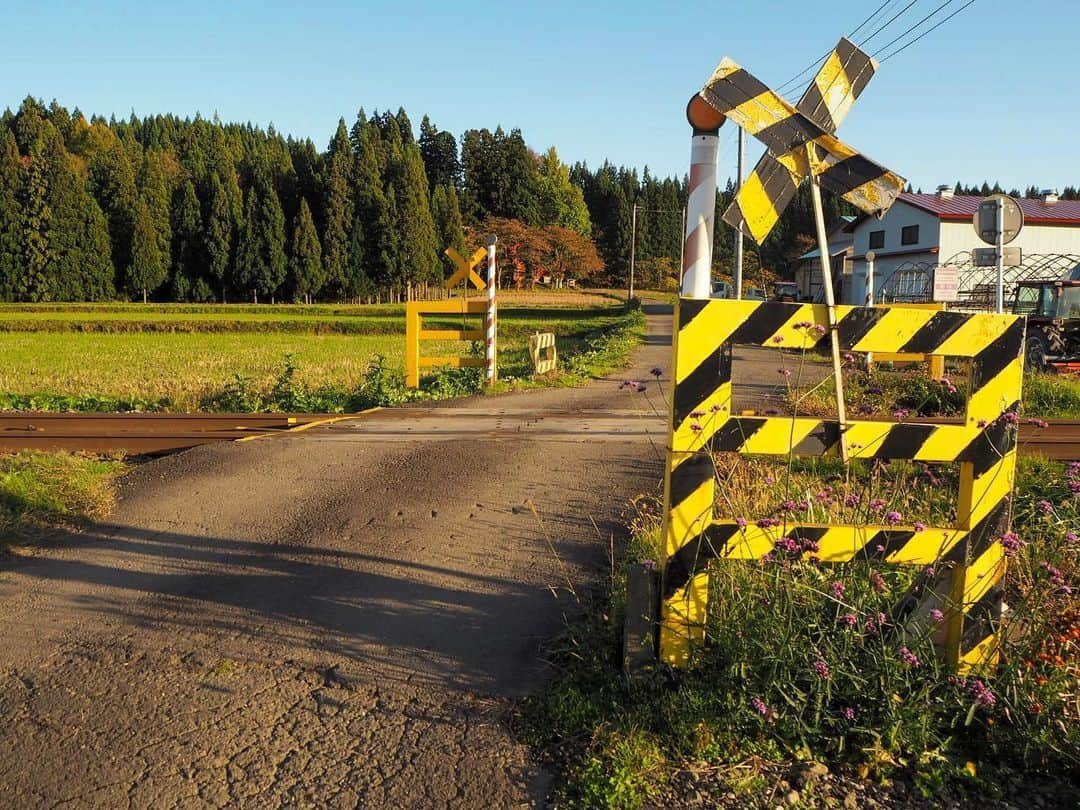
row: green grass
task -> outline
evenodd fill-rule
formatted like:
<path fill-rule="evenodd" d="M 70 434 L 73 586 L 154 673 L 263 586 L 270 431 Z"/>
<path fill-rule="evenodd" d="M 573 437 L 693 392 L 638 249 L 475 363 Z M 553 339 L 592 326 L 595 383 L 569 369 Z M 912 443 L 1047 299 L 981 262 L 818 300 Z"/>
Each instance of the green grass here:
<path fill-rule="evenodd" d="M 305 391 L 327 393 L 311 403 L 335 410 L 349 409 L 349 393 L 363 385 L 375 358 L 383 357 L 382 368 L 401 374 L 404 366 L 404 307 L 393 305 L 366 307 L 216 307 L 150 306 L 150 313 L 136 305 L 62 305 L 10 310 L 30 324 L 51 324 L 45 331 L 0 331 L 0 407 L 10 409 L 135 410 L 185 411 L 217 408 L 239 385 L 246 392 L 259 392 L 263 405 L 282 374 L 286 356 L 291 357 L 290 385 Z M 591 373 L 602 373 L 623 363 L 644 328 L 642 315 L 605 296 L 569 296 L 523 299 L 521 304 L 500 307 L 500 369 L 504 387 L 531 384 L 527 347 L 528 336 L 537 330 L 555 332 L 565 372 L 539 384 L 572 384 Z M 428 355 L 467 355 L 477 348 L 465 342 L 424 342 L 422 352 Z M 461 319 L 439 315 L 424 322 L 433 328 L 461 327 Z M 427 384 L 437 386 L 454 375 L 436 374 Z M 467 323 L 479 327 L 478 317 Z"/>
<path fill-rule="evenodd" d="M 0 544 L 24 541 L 51 527 L 78 524 L 84 521 L 105 516 L 114 501 L 114 481 L 128 469 L 122 461 L 61 452 L 52 453 L 25 452 L 16 454 L 0 455 Z"/>

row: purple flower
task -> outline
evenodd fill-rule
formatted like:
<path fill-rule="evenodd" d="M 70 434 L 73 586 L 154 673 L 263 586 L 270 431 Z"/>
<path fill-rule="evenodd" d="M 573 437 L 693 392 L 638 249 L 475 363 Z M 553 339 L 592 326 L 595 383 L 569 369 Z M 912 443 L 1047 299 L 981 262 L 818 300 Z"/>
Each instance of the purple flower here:
<path fill-rule="evenodd" d="M 1016 425 L 1019 420 L 1018 416 L 1014 411 L 1009 411 L 1002 415 L 1004 419 L 1007 423 Z"/>
<path fill-rule="evenodd" d="M 801 321 L 797 322 L 793 325 L 795 329 L 809 329 L 813 324 L 809 321 Z"/>
<path fill-rule="evenodd" d="M 910 413 L 909 409 L 902 408 L 898 408 L 892 413 L 897 420 L 901 420 L 907 417 Z"/>
<path fill-rule="evenodd" d="M 636 389 L 639 393 L 641 392 L 645 392 L 647 388 L 646 384 L 642 382 L 636 383 Z"/>
<path fill-rule="evenodd" d="M 849 363 L 853 363 L 855 360 L 855 356 L 849 352 L 844 354 L 843 358 L 845 362 Z"/>
<path fill-rule="evenodd" d="M 773 485 L 775 482 L 775 478 L 770 475 L 766 475 L 762 481 L 767 485 Z"/>
<path fill-rule="evenodd" d="M 1011 531 L 1005 533 L 999 540 L 1003 548 L 1005 556 L 1013 557 L 1027 542 L 1022 541 L 1016 533 Z"/>
<path fill-rule="evenodd" d="M 782 369 L 778 369 L 778 373 L 785 377 L 790 377 L 792 372 L 788 369 L 784 368 Z"/>
<path fill-rule="evenodd" d="M 921 522 L 915 522 L 913 526 L 913 530 L 917 533 L 925 531 L 926 525 Z"/>
<path fill-rule="evenodd" d="M 879 498 L 875 498 L 870 501 L 869 506 L 870 511 L 880 511 L 885 508 L 886 504 L 884 500 Z"/>
<path fill-rule="evenodd" d="M 1070 530 L 1065 533 L 1064 538 L 1065 542 L 1070 545 L 1075 545 L 1078 541 L 1078 536 L 1076 532 Z"/>
<path fill-rule="evenodd" d="M 818 324 L 814 326 L 814 331 L 819 335 L 824 335 L 828 329 L 824 325 Z"/>
<path fill-rule="evenodd" d="M 987 420 L 983 419 L 979 419 L 977 423 L 977 427 L 981 428 L 985 428 L 987 425 Z"/>
<path fill-rule="evenodd" d="M 777 335 L 772 338 L 772 342 L 776 344 L 779 344 L 783 342 L 784 338 L 780 335 Z"/>
<path fill-rule="evenodd" d="M 720 404 L 713 404 L 710 408 L 710 412 L 715 413 L 719 412 L 724 409 Z"/>
<path fill-rule="evenodd" d="M 695 419 L 699 419 L 705 416 L 707 414 L 703 411 L 699 410 L 694 410 L 689 414 L 690 418 Z"/>
<path fill-rule="evenodd" d="M 861 500 L 859 496 L 855 494 L 850 494 L 845 497 L 844 502 L 845 506 L 853 508 L 858 506 Z"/>
<path fill-rule="evenodd" d="M 780 504 L 779 509 L 784 512 L 791 512 L 795 510 L 797 506 L 796 502 L 792 500 L 785 500 Z"/>
<path fill-rule="evenodd" d="M 1049 501 L 1045 500 L 1041 500 L 1036 503 L 1036 508 L 1044 514 L 1049 515 L 1053 513 L 1053 505 Z"/>
<path fill-rule="evenodd" d="M 839 620 L 849 628 L 853 628 L 858 624 L 858 620 L 855 614 L 849 612 L 842 615 Z"/>
<path fill-rule="evenodd" d="M 760 698 L 755 697 L 750 700 L 751 705 L 756 712 L 762 716 L 768 716 L 769 710 L 767 706 Z"/>
<path fill-rule="evenodd" d="M 1046 421 L 1041 419 L 1033 418 L 1028 420 L 1030 424 L 1040 428 L 1047 428 L 1050 424 Z"/>
<path fill-rule="evenodd" d="M 647 571 L 651 571 L 655 570 L 656 564 L 654 560 L 648 559 L 642 562 L 642 567 Z"/>
<path fill-rule="evenodd" d="M 987 685 L 980 680 L 974 680 L 969 684 L 969 688 L 974 698 L 977 705 L 986 708 L 993 706 L 996 702 L 996 697 Z"/>
<path fill-rule="evenodd" d="M 759 519 L 755 524 L 760 528 L 766 529 L 780 525 L 779 519 L 766 517 Z"/>
<path fill-rule="evenodd" d="M 871 585 L 875 591 L 880 594 L 885 590 L 886 584 L 879 572 L 873 571 L 870 576 Z"/>
<path fill-rule="evenodd" d="M 748 523 L 747 519 L 743 517 L 738 517 L 734 520 L 739 529 L 744 529 L 747 527 Z"/>
<path fill-rule="evenodd" d="M 650 373 L 656 378 L 659 379 L 662 375 L 662 369 L 658 367 L 652 368 Z"/>
<path fill-rule="evenodd" d="M 825 661 L 819 659 L 813 663 L 813 669 L 820 678 L 827 680 L 831 677 L 831 672 Z"/>
<path fill-rule="evenodd" d="M 692 423 L 690 426 L 691 431 L 698 433 L 702 432 L 703 428 L 700 424 L 696 423 Z"/>
<path fill-rule="evenodd" d="M 899 654 L 903 662 L 912 668 L 916 668 L 920 666 L 920 661 L 917 656 L 913 653 L 905 646 L 900 649 Z"/>
<path fill-rule="evenodd" d="M 843 599 L 845 591 L 845 585 L 840 581 L 833 581 L 830 586 L 830 591 L 834 600 L 840 601 Z"/>
<path fill-rule="evenodd" d="M 930 610 L 929 614 L 935 622 L 939 622 L 943 620 L 944 616 L 943 612 L 937 608 Z"/>
<path fill-rule="evenodd" d="M 894 510 L 886 513 L 885 518 L 886 522 L 892 525 L 899 524 L 902 520 L 902 516 L 899 512 Z"/>
<path fill-rule="evenodd" d="M 775 546 L 783 551 L 790 553 L 797 553 L 801 551 L 801 547 L 796 541 L 789 537 L 781 537 L 775 544 Z"/>
<path fill-rule="evenodd" d="M 1048 561 L 1041 561 L 1038 566 L 1050 575 L 1051 581 L 1057 584 L 1064 584 L 1064 578 L 1062 572 Z"/>
<path fill-rule="evenodd" d="M 853 721 L 855 719 L 856 715 L 855 709 L 851 707 L 846 707 L 842 713 L 844 718 L 849 721 Z"/>

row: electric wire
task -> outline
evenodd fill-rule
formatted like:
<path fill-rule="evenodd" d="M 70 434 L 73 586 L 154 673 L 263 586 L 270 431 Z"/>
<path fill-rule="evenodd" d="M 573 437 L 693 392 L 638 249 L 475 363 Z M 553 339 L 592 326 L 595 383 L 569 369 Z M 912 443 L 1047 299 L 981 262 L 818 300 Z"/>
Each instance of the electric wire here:
<path fill-rule="evenodd" d="M 943 9 L 957 0 L 946 0 L 928 14 L 890 41 L 877 49 L 874 53 L 875 57 L 882 52 L 886 50 L 930 19 Z"/>
<path fill-rule="evenodd" d="M 887 28 L 897 19 L 909 10 L 919 0 L 910 0 L 903 8 L 866 38 L 859 43 L 860 48 L 862 48 L 879 34 Z"/>
<path fill-rule="evenodd" d="M 832 51 L 830 50 L 801 71 L 777 87 L 776 91 L 781 94 L 788 88 L 795 85 L 802 77 L 818 68 L 823 63 L 827 60 Z M 858 31 L 862 29 L 876 17 L 877 17 L 882 10 L 896 2 L 896 0 L 886 0 L 882 4 L 849 33 L 847 38 L 852 39 Z"/>
<path fill-rule="evenodd" d="M 940 21 L 914 39 L 905 44 L 899 48 L 882 57 L 879 61 L 883 63 L 889 59 L 905 50 L 958 14 L 974 4 L 975 0 L 971 0 L 951 14 Z"/>

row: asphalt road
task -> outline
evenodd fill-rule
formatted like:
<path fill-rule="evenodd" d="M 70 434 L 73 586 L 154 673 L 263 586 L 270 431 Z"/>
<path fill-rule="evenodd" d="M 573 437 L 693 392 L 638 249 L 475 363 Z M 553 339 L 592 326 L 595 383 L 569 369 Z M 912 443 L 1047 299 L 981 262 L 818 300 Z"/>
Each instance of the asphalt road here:
<path fill-rule="evenodd" d="M 451 403 L 414 415 L 412 431 L 388 431 L 385 413 L 265 441 L 207 446 L 141 466 L 123 482 L 121 501 L 108 522 L 3 559 L 0 598 L 5 613 L 0 648 L 0 804 L 12 807 L 514 807 L 541 804 L 549 782 L 506 728 L 514 699 L 534 689 L 544 679 L 543 644 L 559 632 L 580 588 L 606 572 L 609 543 L 622 537 L 625 506 L 639 492 L 655 492 L 661 479 L 662 399 L 654 382 L 644 394 L 619 389 L 621 379 L 649 379 L 648 370 L 670 365 L 670 309 L 649 311 L 649 334 L 631 369 L 581 389 L 540 391 Z M 575 412 L 615 414 L 600 435 L 575 428 Z M 444 421 L 469 430 L 446 431 Z"/>

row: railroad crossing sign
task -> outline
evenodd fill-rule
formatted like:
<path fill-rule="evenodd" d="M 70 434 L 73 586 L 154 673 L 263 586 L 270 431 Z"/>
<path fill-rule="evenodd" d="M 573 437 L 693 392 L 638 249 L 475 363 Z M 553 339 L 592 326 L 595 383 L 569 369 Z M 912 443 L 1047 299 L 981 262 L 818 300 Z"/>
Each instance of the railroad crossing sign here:
<path fill-rule="evenodd" d="M 477 289 L 485 289 L 485 283 L 475 270 L 487 259 L 487 250 L 483 248 L 478 248 L 469 260 L 464 259 L 453 247 L 448 247 L 444 252 L 452 261 L 457 269 L 445 282 L 445 286 L 450 290 L 458 283 L 471 283 Z"/>
<path fill-rule="evenodd" d="M 845 38 L 841 39 L 795 107 L 728 58 L 724 58 L 698 97 L 761 141 L 768 149 L 723 216 L 723 220 L 760 244 L 773 228 L 802 181 L 813 173 L 822 187 L 838 194 L 866 213 L 881 215 L 889 209 L 905 185 L 903 178 L 877 164 L 839 140 L 833 135 L 876 70 L 878 62 Z"/>
<path fill-rule="evenodd" d="M 1010 196 L 1003 194 L 994 194 L 981 201 L 973 217 L 973 225 L 981 240 L 990 245 L 998 245 L 998 219 L 1000 206 L 1001 226 L 1001 245 L 1007 244 L 1013 241 L 1021 232 L 1024 222 L 1023 212 L 1018 202 Z"/>

